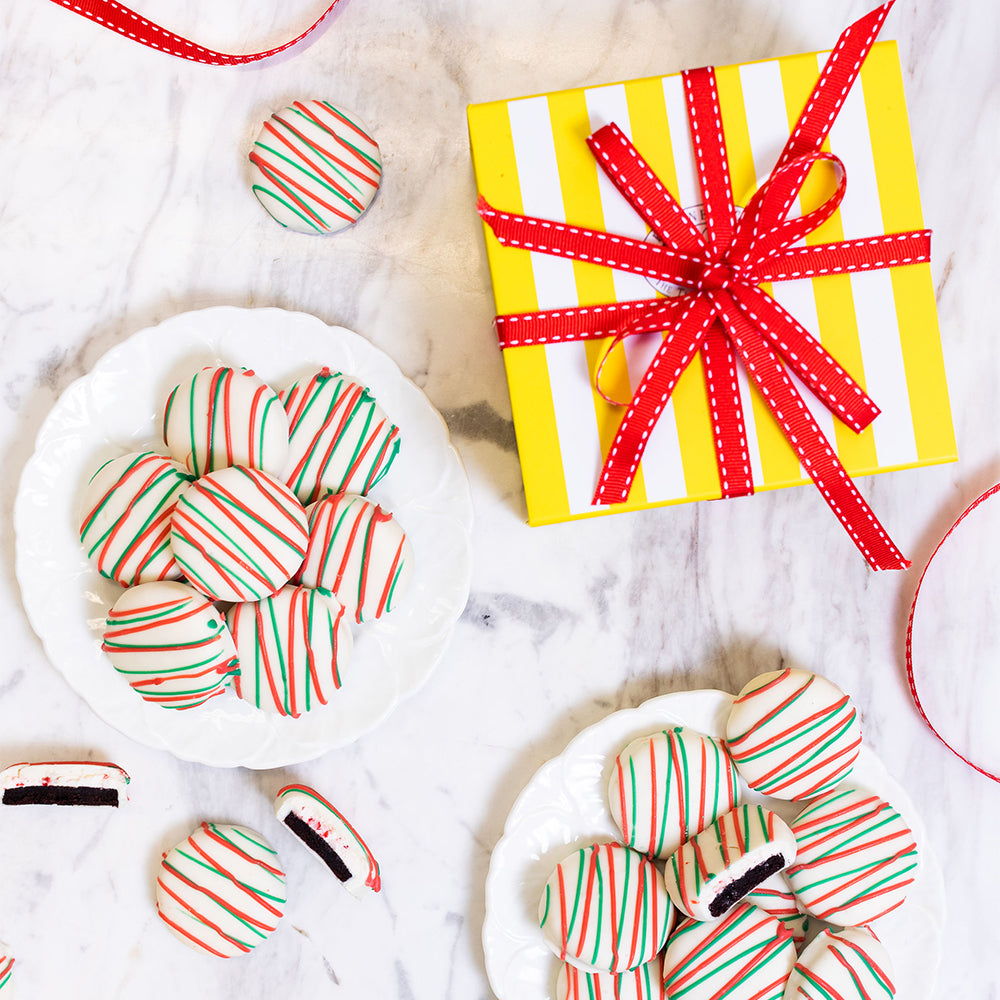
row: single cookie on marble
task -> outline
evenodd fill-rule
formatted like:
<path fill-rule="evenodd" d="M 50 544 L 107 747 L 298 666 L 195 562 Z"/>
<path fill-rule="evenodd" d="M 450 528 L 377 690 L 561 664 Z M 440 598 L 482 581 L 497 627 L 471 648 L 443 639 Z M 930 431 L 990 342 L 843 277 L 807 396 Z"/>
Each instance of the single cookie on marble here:
<path fill-rule="evenodd" d="M 222 616 L 204 595 L 183 583 L 174 581 L 160 581 L 127 588 L 109 612 L 101 646 L 114 667 L 143 699 L 166 708 L 181 709 L 193 708 L 222 693 L 239 670 L 236 648 Z"/>
<path fill-rule="evenodd" d="M 860 750 L 862 738 L 857 713 L 849 697 L 828 679 L 795 667 L 760 675 L 749 682 L 735 699 L 727 724 L 726 745 L 740 773 L 751 787 L 766 795 L 782 799 L 811 799 L 838 785 L 851 771 Z"/>
<path fill-rule="evenodd" d="M 252 190 L 266 211 L 281 225 L 299 233 L 325 235 L 335 233 L 352 226 L 370 205 L 379 189 L 382 169 L 379 147 L 367 128 L 356 116 L 325 101 L 298 101 L 274 114 L 263 124 L 250 153 Z"/>
<path fill-rule="evenodd" d="M 341 813 L 312 787 L 294 783 L 279 790 L 275 800 L 275 815 L 282 822 L 307 845 L 354 897 L 360 898 L 367 889 L 378 893 L 382 889 L 379 865 L 367 844 Z"/>
<path fill-rule="evenodd" d="M 277 475 L 284 466 L 288 445 L 287 417 L 275 392 L 250 370 L 225 366 L 208 366 L 175 387 L 168 396 L 163 417 L 163 439 L 172 457 L 196 477 L 230 466 L 243 466 L 262 470 Z"/>
<path fill-rule="evenodd" d="M 894 973 L 888 952 L 872 931 L 866 928 L 855 927 L 839 929 L 824 929 L 802 952 L 788 980 L 782 1000 L 836 1000 L 840 998 L 864 1000 L 891 1000 L 895 993 L 892 977 Z"/>
<path fill-rule="evenodd" d="M 584 970 L 619 973 L 631 970 L 650 961 L 663 948 L 674 919 L 675 912 L 657 867 L 642 854 L 616 843 L 599 843 L 575 851 L 558 864 L 547 881 L 539 903 L 538 917 L 545 942 L 562 960 Z"/>
<path fill-rule="evenodd" d="M 104 463 L 92 477 L 84 493 L 80 537 L 87 554 L 102 575 L 126 587 L 145 582 L 178 578 L 182 575 L 169 544 L 171 515 L 178 496 L 194 479 L 180 465 L 165 457 L 150 451 L 127 454 Z"/>
<path fill-rule="evenodd" d="M 767 879 L 746 895 L 743 901 L 756 906 L 778 919 L 791 934 L 797 949 L 801 949 L 803 945 L 810 926 L 810 917 L 802 912 L 784 874 L 779 872 Z"/>
<path fill-rule="evenodd" d="M 736 770 L 722 743 L 688 728 L 679 726 L 632 741 L 617 755 L 607 793 L 611 814 L 627 845 L 652 857 L 666 859 L 692 836 L 700 832 L 739 803 L 741 794 Z"/>
<path fill-rule="evenodd" d="M 663 1000 L 662 959 L 658 954 L 653 960 L 640 966 L 633 970 L 617 974 L 601 972 L 594 973 L 586 972 L 568 963 L 561 964 L 556 983 L 554 1000 Z"/>
<path fill-rule="evenodd" d="M 295 717 L 328 703 L 331 693 L 341 687 L 343 673 L 351 659 L 353 640 L 344 608 L 329 592 L 304 587 L 286 586 L 274 595 L 257 602 L 246 602 L 233 605 L 228 612 L 228 620 L 240 661 L 240 673 L 233 686 L 243 700 L 266 712 Z"/>
<path fill-rule="evenodd" d="M 5 805 L 21 805 L 32 804 L 74 806 L 117 806 L 128 800 L 127 789 L 130 779 L 125 771 L 114 763 L 91 761 L 49 761 L 45 762 L 23 762 L 12 765 L 0 772 L 0 800 Z"/>
<path fill-rule="evenodd" d="M 681 920 L 671 936 L 663 960 L 664 989 L 667 1000 L 742 1000 L 782 1000 L 787 980 L 796 960 L 796 950 L 789 932 L 777 919 L 753 906 L 743 903 L 731 910 L 720 920 L 705 923 L 691 919 Z"/>
<path fill-rule="evenodd" d="M 289 433 L 288 457 L 282 477 L 304 504 L 310 504 L 326 495 L 343 492 L 365 495 L 386 475 L 400 448 L 399 430 L 389 419 L 366 387 L 342 374 L 325 367 L 313 376 L 298 380 L 278 394 L 288 415 Z"/>
<path fill-rule="evenodd" d="M 776 814 L 759 805 L 742 805 L 724 815 L 677 850 L 666 862 L 664 872 L 666 888 L 674 904 L 687 915 L 702 921 L 716 920 L 739 903 L 745 895 L 774 874 L 783 870 L 796 858 L 796 844 L 792 831 Z"/>
<path fill-rule="evenodd" d="M 786 871 L 788 881 L 802 909 L 817 918 L 839 926 L 857 926 L 869 923 L 902 905 L 920 862 L 913 832 L 895 809 L 876 795 L 851 787 L 839 786 L 809 804 L 790 824 L 799 849 L 794 864 Z"/>
<path fill-rule="evenodd" d="M 309 542 L 304 561 L 295 579 L 305 586 L 326 589 L 334 594 L 358 624 L 377 619 L 397 606 L 408 588 L 413 570 L 412 548 L 403 528 L 392 514 L 359 496 L 348 494 L 335 494 L 308 506 Z"/>
<path fill-rule="evenodd" d="M 10 981 L 12 977 L 12 971 L 15 960 L 12 956 L 10 947 L 0 941 L 0 989 L 3 989 Z"/>
<path fill-rule="evenodd" d="M 171 522 L 171 544 L 176 560 L 190 584 L 213 600 L 237 602 L 258 600 L 278 592 L 300 568 L 308 542 L 308 528 L 305 510 L 286 485 L 257 469 L 234 466 L 204 475 L 183 492 L 174 509 Z"/>
<path fill-rule="evenodd" d="M 286 900 L 285 876 L 276 852 L 263 836 L 242 826 L 204 822 L 187 839 L 163 855 L 157 878 L 156 903 L 159 916 L 179 939 L 196 951 L 225 958 L 246 954 L 269 937 L 282 917 Z"/>

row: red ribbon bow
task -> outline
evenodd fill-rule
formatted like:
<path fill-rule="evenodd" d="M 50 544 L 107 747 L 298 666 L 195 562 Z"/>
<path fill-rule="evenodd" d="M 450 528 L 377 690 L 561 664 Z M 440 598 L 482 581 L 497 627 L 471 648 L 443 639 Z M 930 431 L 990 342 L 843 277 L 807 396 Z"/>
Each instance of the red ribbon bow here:
<path fill-rule="evenodd" d="M 889 1 L 845 30 L 828 60 L 771 175 L 737 219 L 713 68 L 685 71 L 683 78 L 706 221 L 704 236 L 614 123 L 595 132 L 587 141 L 600 166 L 661 241 L 661 245 L 536 218 L 499 212 L 481 198 L 477 210 L 502 244 L 594 263 L 679 285 L 688 290 L 679 296 L 496 317 L 501 347 L 612 337 L 611 347 L 631 334 L 666 330 L 666 336 L 633 395 L 605 461 L 592 503 L 625 502 L 647 441 L 680 376 L 699 349 L 703 357 L 722 496 L 748 495 L 754 490 L 737 379 L 738 356 L 812 479 L 873 569 L 905 568 L 909 565 L 859 493 L 789 377 L 786 365 L 846 424 L 860 433 L 880 410 L 819 342 L 760 287 L 761 283 L 898 266 L 929 261 L 930 232 L 926 230 L 811 246 L 794 245 L 832 216 L 844 197 L 846 181 L 842 162 L 821 148 L 894 1 Z M 797 218 L 787 217 L 811 169 L 824 161 L 837 170 L 836 189 L 821 206 Z"/>

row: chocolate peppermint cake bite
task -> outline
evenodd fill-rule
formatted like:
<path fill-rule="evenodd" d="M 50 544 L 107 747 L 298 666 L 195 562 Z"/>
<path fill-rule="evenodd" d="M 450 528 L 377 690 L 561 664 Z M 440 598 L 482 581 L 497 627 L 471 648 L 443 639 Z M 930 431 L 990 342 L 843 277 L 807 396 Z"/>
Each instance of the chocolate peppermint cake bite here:
<path fill-rule="evenodd" d="M 664 871 L 666 889 L 675 905 L 686 914 L 700 921 L 711 921 L 721 917 L 764 881 L 788 867 L 796 858 L 796 842 L 791 830 L 775 813 L 758 805 L 744 805 L 729 812 L 685 844 L 667 860 Z"/>
<path fill-rule="evenodd" d="M 130 779 L 124 770 L 112 763 L 87 761 L 61 761 L 57 762 L 23 762 L 12 765 L 0 772 L 0 800 L 5 805 L 13 805 L 118 806 L 127 799 L 127 786 Z"/>
<path fill-rule="evenodd" d="M 275 815 L 282 822 L 311 849 L 353 896 L 361 898 L 366 888 L 378 893 L 382 887 L 379 866 L 367 844 L 342 814 L 312 787 L 293 783 L 281 789 L 275 798 Z"/>

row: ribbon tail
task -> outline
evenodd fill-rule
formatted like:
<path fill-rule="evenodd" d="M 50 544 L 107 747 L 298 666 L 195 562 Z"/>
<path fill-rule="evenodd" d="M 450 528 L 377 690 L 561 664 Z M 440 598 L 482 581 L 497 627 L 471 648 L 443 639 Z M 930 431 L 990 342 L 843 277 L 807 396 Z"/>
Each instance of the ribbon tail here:
<path fill-rule="evenodd" d="M 873 569 L 906 569 L 910 564 L 895 545 L 845 470 L 777 357 L 767 346 L 759 333 L 741 311 L 732 307 L 732 299 L 716 293 L 713 298 L 728 332 L 747 369 L 781 427 L 784 434 L 829 506 Z"/>
<path fill-rule="evenodd" d="M 680 297 L 633 300 L 600 305 L 515 314 L 497 315 L 495 322 L 501 349 L 531 345 L 601 339 L 625 332 L 629 335 L 665 330 L 673 324 L 686 306 L 686 298 Z"/>
<path fill-rule="evenodd" d="M 696 296 L 686 301 L 686 308 L 673 331 L 667 335 L 643 376 L 624 415 L 602 469 L 592 501 L 594 505 L 625 502 L 628 498 L 637 469 L 650 434 L 667 404 L 678 379 L 702 344 L 714 315 L 714 308 L 705 296 Z"/>
<path fill-rule="evenodd" d="M 497 211 L 480 195 L 477 205 L 477 212 L 502 245 L 516 247 L 555 256 L 592 263 L 690 287 L 696 284 L 705 265 L 694 257 L 663 246 L 583 227 L 573 226 L 556 221 Z"/>
<path fill-rule="evenodd" d="M 736 354 L 722 324 L 717 319 L 710 327 L 702 348 L 705 378 L 720 481 L 721 499 L 754 494 L 754 486 L 738 379 Z"/>
<path fill-rule="evenodd" d="M 709 248 L 697 227 L 671 193 L 666 189 L 628 138 L 616 124 L 612 123 L 596 131 L 587 141 L 599 165 L 629 203 L 643 218 L 664 244 L 689 253 L 703 253 Z"/>
<path fill-rule="evenodd" d="M 780 168 L 801 155 L 819 152 L 851 88 L 895 1 L 889 0 L 844 30 L 827 60 L 816 85 L 810 95 L 782 152 L 777 164 Z"/>
<path fill-rule="evenodd" d="M 833 274 L 853 273 L 930 262 L 931 230 L 917 230 L 855 240 L 789 248 L 764 258 L 753 266 L 752 273 L 754 282 L 789 280 Z"/>
<path fill-rule="evenodd" d="M 242 65 L 265 59 L 293 47 L 317 29 L 338 4 L 339 0 L 334 0 L 312 24 L 294 38 L 279 46 L 263 51 L 244 54 L 229 54 L 209 49 L 159 26 L 116 0 L 52 0 L 56 3 L 124 36 L 166 53 L 200 63 L 215 65 Z"/>
<path fill-rule="evenodd" d="M 810 332 L 805 329 L 791 314 L 765 292 L 754 286 L 741 286 L 732 297 L 749 322 L 770 344 L 824 405 L 856 432 L 862 432 L 881 411 L 860 386 Z"/>

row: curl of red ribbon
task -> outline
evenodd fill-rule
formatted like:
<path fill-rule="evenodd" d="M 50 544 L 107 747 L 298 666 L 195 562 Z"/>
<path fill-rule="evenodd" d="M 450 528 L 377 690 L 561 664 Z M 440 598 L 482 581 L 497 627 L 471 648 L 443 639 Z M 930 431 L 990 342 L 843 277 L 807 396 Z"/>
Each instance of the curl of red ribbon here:
<path fill-rule="evenodd" d="M 913 658 L 912 639 L 917 603 L 924 580 L 934 559 L 940 550 L 952 535 L 971 513 L 1000 491 L 1000 483 L 998 482 L 971 503 L 948 530 L 935 547 L 922 571 L 914 593 L 908 618 L 905 641 L 905 662 L 907 677 L 912 698 L 920 716 L 934 735 L 944 746 L 965 763 L 981 774 L 1000 784 L 1000 776 L 975 763 L 949 743 L 933 725 L 918 695 Z"/>
<path fill-rule="evenodd" d="M 665 330 L 664 339 L 628 404 L 600 475 L 592 503 L 619 503 L 627 500 L 643 450 L 680 376 L 697 352 L 702 351 L 722 497 L 746 495 L 754 490 L 738 384 L 737 359 L 741 361 L 815 484 L 873 569 L 903 569 L 909 565 L 852 482 L 785 370 L 790 367 L 828 408 L 858 433 L 880 412 L 862 389 L 810 333 L 760 287 L 760 283 L 901 266 L 930 260 L 930 231 L 922 230 L 812 246 L 795 245 L 834 214 L 844 196 L 846 180 L 842 162 L 821 148 L 895 0 L 890 0 L 846 29 L 829 57 L 775 167 L 737 220 L 714 70 L 710 67 L 684 72 L 683 81 L 706 220 L 704 236 L 614 123 L 597 131 L 586 140 L 599 165 L 661 241 L 660 245 L 551 221 L 497 211 L 480 197 L 477 210 L 502 245 L 591 262 L 679 285 L 688 290 L 680 296 L 496 317 L 501 347 L 612 337 L 611 346 L 633 334 Z M 822 205 L 798 218 L 787 217 L 811 169 L 822 162 L 835 167 L 837 187 Z"/>
<path fill-rule="evenodd" d="M 262 60 L 293 47 L 316 29 L 331 12 L 340 0 L 333 0 L 322 14 L 304 31 L 286 43 L 265 51 L 236 55 L 214 51 L 167 30 L 150 21 L 128 7 L 113 0 L 52 0 L 56 3 L 114 31 L 147 46 L 181 58 L 212 65 L 242 65 Z"/>

